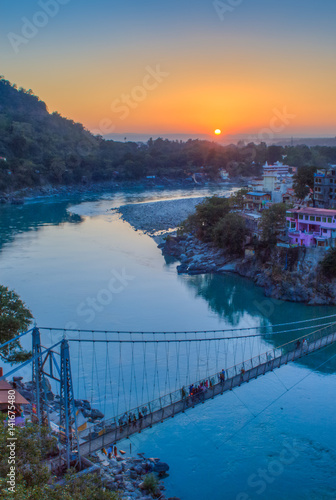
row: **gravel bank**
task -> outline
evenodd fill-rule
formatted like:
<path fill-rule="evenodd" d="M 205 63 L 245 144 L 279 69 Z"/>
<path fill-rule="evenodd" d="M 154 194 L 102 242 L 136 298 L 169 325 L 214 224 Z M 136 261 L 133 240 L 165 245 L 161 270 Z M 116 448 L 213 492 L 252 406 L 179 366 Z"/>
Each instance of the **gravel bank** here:
<path fill-rule="evenodd" d="M 186 219 L 189 215 L 195 211 L 196 205 L 202 202 L 205 198 L 191 198 L 168 200 L 137 204 L 131 204 L 120 207 L 117 211 L 122 214 L 122 219 L 131 224 L 135 229 L 144 231 L 152 236 L 159 231 L 169 231 L 177 228 L 182 221 Z"/>

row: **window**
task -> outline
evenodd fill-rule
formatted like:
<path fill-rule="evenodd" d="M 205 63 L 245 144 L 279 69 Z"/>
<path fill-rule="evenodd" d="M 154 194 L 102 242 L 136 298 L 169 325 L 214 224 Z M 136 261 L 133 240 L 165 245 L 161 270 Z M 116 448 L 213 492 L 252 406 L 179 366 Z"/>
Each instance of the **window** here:
<path fill-rule="evenodd" d="M 309 220 L 309 216 L 305 215 L 305 220 Z"/>
<path fill-rule="evenodd" d="M 329 191 L 330 192 L 332 193 L 333 192 L 333 188 L 330 188 Z"/>
<path fill-rule="evenodd" d="M 328 223 L 332 223 L 332 218 L 330 217 L 328 217 Z"/>
<path fill-rule="evenodd" d="M 316 217 L 316 221 L 319 222 L 321 222 L 321 217 Z"/>
<path fill-rule="evenodd" d="M 299 216 L 300 221 L 301 220 L 303 220 L 303 216 L 301 213 Z"/>
<path fill-rule="evenodd" d="M 326 222 L 326 217 L 322 217 L 322 222 L 326 223 L 324 222 Z"/>
<path fill-rule="evenodd" d="M 295 222 L 291 222 L 291 228 L 295 229 L 296 227 L 296 226 Z"/>
<path fill-rule="evenodd" d="M 332 179 L 330 179 L 330 183 L 333 183 L 335 181 Z"/>
<path fill-rule="evenodd" d="M 310 216 L 310 221 L 315 221 L 315 216 Z"/>

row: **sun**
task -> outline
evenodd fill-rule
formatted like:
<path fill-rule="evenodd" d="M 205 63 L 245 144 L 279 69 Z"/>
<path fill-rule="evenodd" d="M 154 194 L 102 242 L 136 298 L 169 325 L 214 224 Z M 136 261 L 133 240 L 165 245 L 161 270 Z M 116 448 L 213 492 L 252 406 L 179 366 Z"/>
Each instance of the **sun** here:
<path fill-rule="evenodd" d="M 220 129 L 217 129 L 213 132 L 217 135 L 220 135 L 222 133 Z"/>

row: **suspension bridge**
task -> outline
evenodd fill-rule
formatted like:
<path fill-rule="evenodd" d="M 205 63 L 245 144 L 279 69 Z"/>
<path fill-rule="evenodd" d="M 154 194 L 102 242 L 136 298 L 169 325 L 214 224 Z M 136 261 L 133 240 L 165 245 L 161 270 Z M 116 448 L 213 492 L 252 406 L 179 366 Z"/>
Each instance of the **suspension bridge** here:
<path fill-rule="evenodd" d="M 129 332 L 74 330 L 64 330 L 55 328 L 35 327 L 0 346 L 2 350 L 8 349 L 11 343 L 19 341 L 30 333 L 32 337 L 32 358 L 4 374 L 0 379 L 8 379 L 19 371 L 31 365 L 34 394 L 32 405 L 34 409 L 33 418 L 41 425 L 48 425 L 59 440 L 60 460 L 65 467 L 80 463 L 81 458 L 111 445 L 206 402 L 287 364 L 293 362 L 336 343 L 336 314 L 320 318 L 271 326 L 211 331 L 177 332 Z M 109 419 L 98 410 L 101 418 L 83 420 L 84 410 L 77 396 L 90 410 L 95 405 L 108 414 Z M 41 342 L 41 331 L 50 345 L 44 348 Z M 57 399 L 50 398 L 51 387 L 56 387 Z M 274 348 L 274 338 L 287 340 Z M 76 372 L 77 391 L 73 378 Z M 53 335 L 60 337 L 54 344 Z M 53 421 L 57 413 L 58 425 Z"/>

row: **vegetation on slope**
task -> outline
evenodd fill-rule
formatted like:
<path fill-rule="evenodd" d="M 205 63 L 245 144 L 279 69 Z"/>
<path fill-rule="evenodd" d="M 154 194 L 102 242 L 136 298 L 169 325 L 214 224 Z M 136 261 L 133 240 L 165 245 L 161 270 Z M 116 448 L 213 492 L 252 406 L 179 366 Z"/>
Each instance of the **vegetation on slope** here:
<path fill-rule="evenodd" d="M 325 166 L 329 163 L 336 163 L 336 148 L 299 146 L 293 147 L 269 146 L 264 143 L 256 145 L 252 143 L 224 146 L 204 140 L 172 141 L 160 139 L 154 140 L 150 139 L 146 144 L 130 142 L 123 143 L 105 140 L 100 136 L 94 136 L 80 124 L 65 118 L 56 112 L 50 114 L 45 103 L 40 100 L 32 91 L 17 87 L 0 76 L 0 156 L 8 161 L 0 160 L 0 192 L 8 192 L 28 187 L 37 187 L 49 184 L 54 186 L 85 184 L 96 182 L 115 180 L 119 181 L 130 180 L 136 181 L 150 175 L 175 179 L 184 179 L 196 172 L 205 174 L 206 178 L 216 180 L 220 178 L 220 169 L 226 169 L 231 177 L 259 175 L 263 164 L 285 159 L 290 166 Z"/>
<path fill-rule="evenodd" d="M 77 477 L 73 474 L 68 474 L 64 484 L 51 486 L 53 478 L 46 464 L 47 459 L 58 455 L 56 438 L 51 438 L 47 429 L 42 427 L 41 432 L 36 424 L 28 424 L 24 427 L 16 427 L 14 432 L 17 439 L 15 443 L 15 483 L 14 490 L 8 490 L 11 485 L 9 475 L 11 463 L 9 463 L 8 432 L 6 425 L 0 419 L 0 499 L 31 500 L 78 500 L 117 500 L 121 497 L 116 493 L 104 490 L 99 476 L 89 475 Z"/>
<path fill-rule="evenodd" d="M 32 317 L 31 313 L 15 292 L 10 290 L 6 287 L 0 285 L 0 343 L 1 345 L 16 337 L 20 333 L 28 330 Z M 0 350 L 0 358 L 8 362 L 15 363 L 22 362 L 30 358 L 30 353 L 23 350 L 19 340 L 16 340 Z"/>
<path fill-rule="evenodd" d="M 246 228 L 246 223 L 244 217 L 236 210 L 242 208 L 242 200 L 247 191 L 243 188 L 229 198 L 222 198 L 215 196 L 206 199 L 196 207 L 196 211 L 192 214 L 181 224 L 181 233 L 191 232 L 199 239 L 204 242 L 208 242 L 213 244 L 219 248 L 225 249 L 229 255 L 233 255 L 240 256 L 244 254 L 245 243 L 248 232 Z M 261 220 L 259 224 L 261 234 L 261 238 L 259 242 L 255 242 L 256 249 L 260 252 L 260 249 L 269 250 L 276 245 L 278 235 L 285 229 L 287 204 L 279 203 L 272 205 L 269 209 L 262 212 Z"/>

